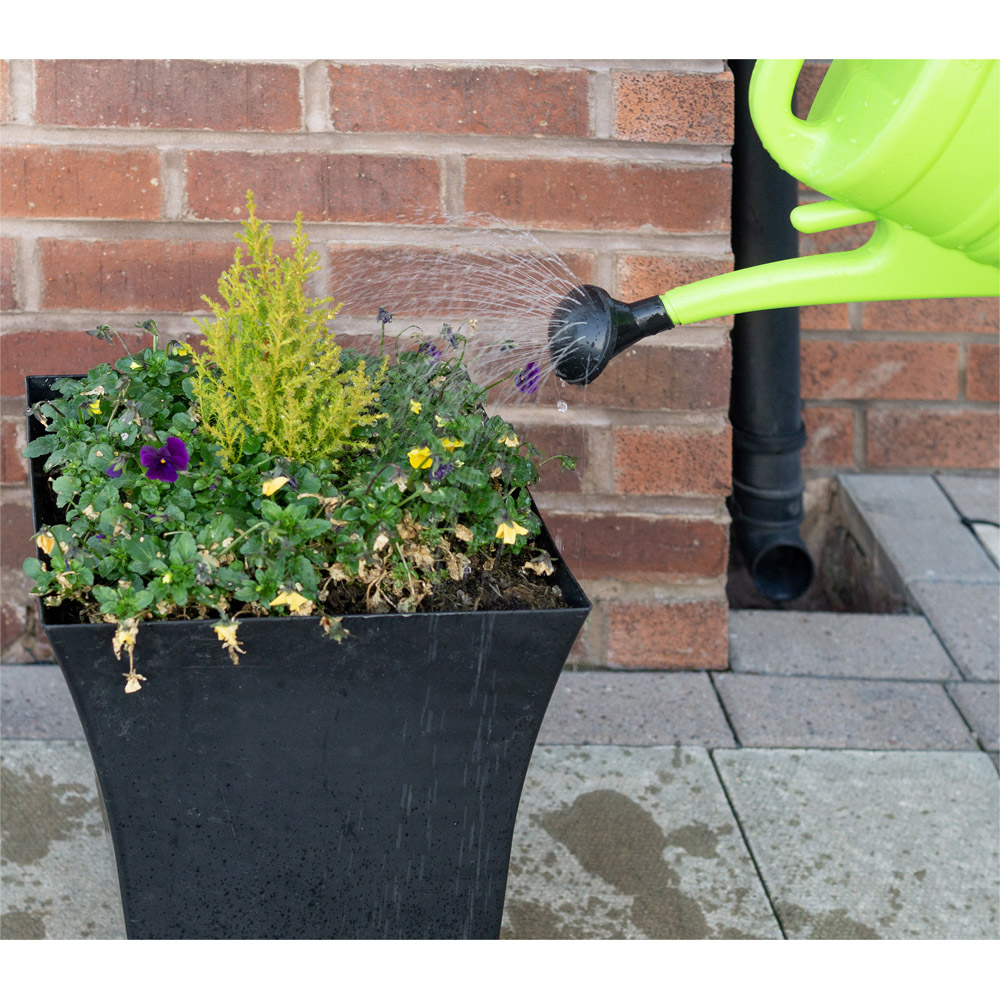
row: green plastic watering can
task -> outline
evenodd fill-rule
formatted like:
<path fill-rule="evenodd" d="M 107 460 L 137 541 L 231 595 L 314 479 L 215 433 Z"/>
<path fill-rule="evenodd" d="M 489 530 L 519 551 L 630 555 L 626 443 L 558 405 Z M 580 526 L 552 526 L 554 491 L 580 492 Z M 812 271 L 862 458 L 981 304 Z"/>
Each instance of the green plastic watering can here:
<path fill-rule="evenodd" d="M 830 199 L 800 206 L 791 212 L 791 222 L 801 233 L 814 233 L 874 221 L 873 236 L 857 250 L 814 255 L 760 265 L 705 279 L 632 304 L 619 302 L 594 285 L 575 288 L 558 306 L 549 324 L 550 347 L 559 377 L 582 384 L 597 376 L 611 358 L 640 338 L 677 325 L 743 312 L 828 303 L 923 298 L 996 296 L 1000 291 L 998 240 L 1000 220 L 1000 80 L 997 60 L 837 60 L 831 64 L 805 121 L 792 114 L 792 97 L 803 60 L 761 60 L 756 63 L 749 87 L 750 114 L 763 145 L 785 171 Z"/>

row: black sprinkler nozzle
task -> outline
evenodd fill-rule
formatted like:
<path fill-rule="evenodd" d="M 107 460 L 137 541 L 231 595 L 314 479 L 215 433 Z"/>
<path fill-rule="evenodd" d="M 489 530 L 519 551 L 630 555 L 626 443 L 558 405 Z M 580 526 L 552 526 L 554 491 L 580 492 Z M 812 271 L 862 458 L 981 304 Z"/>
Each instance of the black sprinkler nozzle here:
<path fill-rule="evenodd" d="M 548 332 L 550 352 L 557 377 L 571 384 L 588 384 L 601 373 L 612 358 L 639 340 L 674 326 L 659 295 L 629 304 L 616 300 L 600 287 L 583 285 L 571 290 L 556 307 L 549 322 Z"/>

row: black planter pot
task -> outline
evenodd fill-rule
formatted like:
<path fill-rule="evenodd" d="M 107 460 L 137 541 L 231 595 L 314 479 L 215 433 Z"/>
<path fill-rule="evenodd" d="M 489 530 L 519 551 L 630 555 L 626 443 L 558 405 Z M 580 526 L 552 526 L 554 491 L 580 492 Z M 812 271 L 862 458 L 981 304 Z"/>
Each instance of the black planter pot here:
<path fill-rule="evenodd" d="M 544 712 L 572 644 L 591 606 L 561 561 L 555 579 L 570 606 L 553 610 L 346 616 L 349 637 L 339 644 L 325 637 L 316 618 L 248 619 L 240 624 L 241 663 L 234 667 L 206 622 L 156 622 L 140 624 L 136 667 L 149 679 L 138 694 L 123 693 L 124 666 L 112 653 L 113 626 L 71 623 L 60 608 L 42 607 L 42 621 L 71 691 L 90 747 L 113 841 L 127 933 L 130 938 L 494 938 L 499 936 L 514 823 L 525 773 Z M 31 473 L 35 528 L 57 519 L 41 459 L 33 459 Z M 27 378 L 28 405 L 51 395 L 52 376 Z M 44 430 L 29 417 L 29 440 Z"/>

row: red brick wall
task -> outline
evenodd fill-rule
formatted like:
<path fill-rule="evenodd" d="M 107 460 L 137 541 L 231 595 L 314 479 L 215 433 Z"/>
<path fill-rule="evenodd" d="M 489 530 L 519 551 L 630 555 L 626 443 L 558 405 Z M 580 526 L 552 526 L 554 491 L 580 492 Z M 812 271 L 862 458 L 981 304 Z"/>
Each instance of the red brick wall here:
<path fill-rule="evenodd" d="M 324 263 L 318 291 L 337 296 L 331 277 L 345 254 L 367 261 L 373 274 L 389 273 L 390 248 L 414 246 L 459 256 L 476 243 L 472 217 L 485 212 L 538 235 L 578 276 L 631 300 L 731 268 L 729 220 L 732 81 L 723 61 L 392 64 L 323 62 L 237 63 L 70 60 L 0 63 L 0 109 L 5 120 L 0 179 L 0 304 L 2 308 L 2 646 L 5 660 L 34 656 L 27 586 L 18 566 L 30 552 L 28 498 L 23 460 L 22 380 L 25 373 L 80 370 L 117 353 L 81 333 L 101 321 L 124 329 L 152 314 L 167 335 L 186 338 L 230 255 L 246 188 L 254 188 L 260 213 L 284 240 L 299 209 Z M 580 663 L 636 668 L 724 667 L 727 653 L 725 582 L 727 551 L 729 323 L 724 319 L 671 331 L 626 352 L 591 388 L 562 388 L 569 410 L 560 413 L 551 384 L 515 416 L 542 449 L 579 455 L 576 472 L 555 476 L 548 466 L 536 497 L 570 564 L 596 604 L 573 658 Z M 998 312 L 996 299 L 838 305 L 802 309 L 807 475 L 824 476 L 843 470 L 997 469 Z M 803 253 L 858 245 L 864 229 L 802 238 Z M 824 69 L 816 63 L 803 75 L 802 92 L 806 107 Z"/>
<path fill-rule="evenodd" d="M 723 62 L 514 62 L 503 64 L 237 63 L 70 60 L 3 63 L 2 262 L 3 655 L 10 661 L 34 656 L 22 559 L 31 553 L 29 504 L 23 459 L 23 375 L 84 369 L 117 353 L 81 332 L 103 321 L 125 330 L 151 314 L 168 336 L 186 338 L 230 258 L 247 187 L 282 241 L 299 209 L 324 263 L 317 288 L 336 297 L 333 270 L 349 254 L 392 288 L 391 247 L 424 246 L 458 258 L 483 235 L 467 223 L 483 212 L 538 235 L 577 275 L 630 299 L 731 268 L 729 223 L 732 80 Z M 565 414 L 551 384 L 513 415 L 544 451 L 579 455 L 577 470 L 560 476 L 548 466 L 536 498 L 573 569 L 595 601 L 595 611 L 573 655 L 577 662 L 636 668 L 719 668 L 726 663 L 726 605 L 729 345 L 725 320 L 676 331 L 627 353 L 591 389 L 564 389 Z M 373 332 L 372 316 L 363 316 L 358 329 Z"/>

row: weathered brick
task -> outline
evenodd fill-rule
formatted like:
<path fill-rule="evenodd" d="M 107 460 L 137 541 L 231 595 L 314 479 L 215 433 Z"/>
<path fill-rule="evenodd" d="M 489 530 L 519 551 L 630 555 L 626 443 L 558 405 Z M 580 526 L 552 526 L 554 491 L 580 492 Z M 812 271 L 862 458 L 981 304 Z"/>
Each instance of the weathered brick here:
<path fill-rule="evenodd" d="M 138 149 L 108 150 L 31 146 L 4 148 L 0 154 L 0 192 L 3 214 L 8 217 L 47 218 L 111 218 L 152 220 L 160 217 L 162 197 L 159 174 L 159 158 L 155 151 Z"/>
<path fill-rule="evenodd" d="M 728 528 L 712 521 L 684 519 L 657 515 L 629 515 L 556 513 L 548 512 L 546 523 L 557 545 L 578 576 L 588 579 L 639 581 L 685 581 L 700 578 L 713 578 L 725 573 L 728 555 Z"/>
<path fill-rule="evenodd" d="M 886 331 L 996 333 L 1000 328 L 1000 300 L 993 298 L 932 299 L 901 301 L 873 302 L 865 303 L 863 325 L 865 330 Z"/>
<path fill-rule="evenodd" d="M 805 330 L 848 330 L 850 326 L 848 306 L 846 303 L 835 303 L 799 307 L 800 329 Z"/>
<path fill-rule="evenodd" d="M 615 295 L 627 302 L 665 293 L 673 288 L 731 271 L 733 267 L 733 258 L 728 254 L 720 258 L 691 254 L 647 255 L 622 254 L 617 257 L 615 264 Z"/>
<path fill-rule="evenodd" d="M 678 73 L 663 71 L 620 71 L 612 73 L 616 138 L 635 141 L 731 144 L 733 140 L 733 76 L 728 72 L 716 74 Z"/>
<path fill-rule="evenodd" d="M 23 419 L 4 419 L 0 425 L 0 482 L 7 484 L 21 484 L 27 482 L 27 462 L 21 454 L 26 444 L 26 431 Z"/>
<path fill-rule="evenodd" d="M 648 345 L 640 343 L 617 356 L 594 382 L 585 386 L 570 385 L 551 379 L 539 392 L 538 403 L 554 405 L 559 397 L 572 406 L 591 406 L 618 409 L 655 411 L 668 410 L 700 410 L 727 407 L 729 402 L 731 363 L 731 351 L 728 342 L 718 347 Z"/>
<path fill-rule="evenodd" d="M 937 400 L 954 399 L 958 391 L 958 346 L 952 343 L 880 341 L 864 341 L 854 342 L 805 340 L 801 346 L 802 368 L 802 396 L 809 399 L 914 399 Z"/>
<path fill-rule="evenodd" d="M 967 351 L 966 395 L 969 400 L 992 402 L 1000 401 L 1000 346 L 993 344 L 969 344 Z"/>
<path fill-rule="evenodd" d="M 101 363 L 111 363 L 122 357 L 125 352 L 117 341 L 110 344 L 87 335 L 82 328 L 77 331 L 37 331 L 10 333 L 3 336 L 3 360 L 0 378 L 0 396 L 24 398 L 24 378 L 30 375 L 58 374 L 63 375 L 78 375 Z M 124 330 L 121 335 L 131 352 L 150 343 L 148 335 Z"/>
<path fill-rule="evenodd" d="M 615 490 L 623 494 L 696 495 L 727 495 L 731 488 L 731 434 L 728 427 L 721 431 L 683 430 L 673 427 L 616 427 L 612 432 L 614 450 L 613 475 Z"/>
<path fill-rule="evenodd" d="M 494 66 L 463 67 L 409 66 L 376 64 L 356 65 L 337 64 L 329 66 L 331 120 L 334 128 L 342 132 L 418 132 L 428 134 L 553 135 L 582 137 L 588 134 L 588 75 L 585 70 L 563 69 L 530 70 L 525 68 Z"/>
<path fill-rule="evenodd" d="M 16 240 L 12 237 L 2 237 L 0 241 L 0 309 L 7 311 L 19 309 L 19 304 L 16 284 L 14 276 L 16 259 Z"/>
<path fill-rule="evenodd" d="M 4 495 L 3 502 L 0 506 L 0 530 L 3 540 L 3 549 L 0 558 L 0 567 L 5 570 L 14 570 L 19 574 L 24 560 L 37 554 L 33 540 L 33 524 L 30 503 L 26 496 L 22 499 L 11 499 L 9 495 Z"/>
<path fill-rule="evenodd" d="M 553 283 L 559 281 L 561 293 L 574 283 L 592 281 L 594 259 L 592 255 L 573 253 L 561 254 L 558 274 L 549 268 L 547 261 L 536 254 L 496 251 L 470 252 L 411 246 L 350 247 L 338 244 L 328 250 L 330 295 L 345 304 L 341 315 L 373 318 L 380 305 L 402 315 L 449 318 L 454 322 L 487 316 L 530 316 L 538 313 L 539 302 L 554 298 Z M 547 325 L 547 317 L 539 316 L 540 329 Z"/>
<path fill-rule="evenodd" d="M 472 157 L 466 162 L 465 209 L 471 213 L 491 213 L 516 223 L 555 229 L 634 230 L 644 226 L 667 232 L 728 233 L 730 214 L 731 169 L 726 165 L 679 168 L 647 163 L 613 163 L 602 161 L 538 159 L 522 160 L 492 159 Z"/>
<path fill-rule="evenodd" d="M 946 411 L 913 408 L 897 409 L 870 409 L 867 414 L 868 464 L 879 467 L 954 468 L 997 469 L 1000 464 L 1000 438 L 997 413 L 988 411 Z"/>
<path fill-rule="evenodd" d="M 817 92 L 829 68 L 829 62 L 810 60 L 806 60 L 801 70 L 796 83 L 794 100 L 796 113 L 798 117 L 805 119 L 811 107 Z"/>
<path fill-rule="evenodd" d="M 10 120 L 11 115 L 9 97 L 9 64 L 7 60 L 0 60 L 0 117 L 4 121 Z"/>
<path fill-rule="evenodd" d="M 309 153 L 274 153 L 197 151 L 187 155 L 187 191 L 190 214 L 197 219 L 234 219 L 246 216 L 246 190 L 253 189 L 258 215 L 263 219 L 290 220 L 301 210 L 304 220 L 350 222 L 433 222 L 439 218 L 441 177 L 439 162 L 427 157 Z"/>
<path fill-rule="evenodd" d="M 802 411 L 807 434 L 807 442 L 802 453 L 802 463 L 807 466 L 829 466 L 852 467 L 854 459 L 854 412 L 847 408 L 807 406 Z"/>
<path fill-rule="evenodd" d="M 608 666 L 654 669 L 725 669 L 728 657 L 728 607 L 724 601 L 693 601 L 677 603 L 621 604 L 608 606 Z"/>
<path fill-rule="evenodd" d="M 45 309 L 89 309 L 103 312 L 157 310 L 181 312 L 206 310 L 200 295 L 216 296 L 219 275 L 232 263 L 233 246 L 222 243 L 163 241 L 149 239 L 127 240 L 116 242 L 89 242 L 53 239 L 39 240 L 43 278 L 42 302 Z"/>
<path fill-rule="evenodd" d="M 191 60 L 138 60 L 96 59 L 88 60 L 45 60 L 36 62 L 36 119 L 39 123 L 88 127 L 99 126 L 288 132 L 302 128 L 299 70 L 295 67 L 266 63 L 215 62 Z"/>

